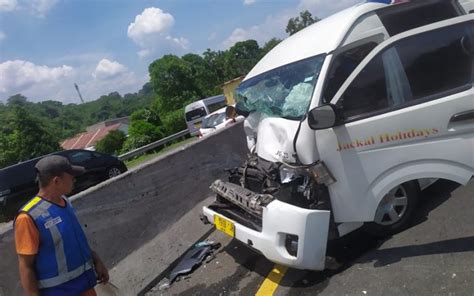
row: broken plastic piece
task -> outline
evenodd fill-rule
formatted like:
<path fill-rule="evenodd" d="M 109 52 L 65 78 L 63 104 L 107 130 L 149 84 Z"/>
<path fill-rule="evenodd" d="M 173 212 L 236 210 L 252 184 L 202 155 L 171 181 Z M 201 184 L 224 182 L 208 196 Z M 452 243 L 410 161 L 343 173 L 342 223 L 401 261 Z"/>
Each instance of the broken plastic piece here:
<path fill-rule="evenodd" d="M 203 241 L 197 243 L 184 255 L 182 259 L 177 265 L 171 272 L 168 278 L 170 284 L 172 283 L 180 276 L 188 274 L 193 271 L 209 256 L 213 255 L 214 250 L 219 249 L 222 244 L 211 241 Z"/>

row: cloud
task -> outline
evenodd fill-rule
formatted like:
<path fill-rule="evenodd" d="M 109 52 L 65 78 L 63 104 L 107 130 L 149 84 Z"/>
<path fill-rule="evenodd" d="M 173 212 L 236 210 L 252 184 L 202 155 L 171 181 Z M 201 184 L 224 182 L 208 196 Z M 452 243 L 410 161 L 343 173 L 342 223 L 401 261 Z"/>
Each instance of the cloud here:
<path fill-rule="evenodd" d="M 128 36 L 138 44 L 143 44 L 149 35 L 166 33 L 174 24 L 174 18 L 171 14 L 165 13 L 160 9 L 154 7 L 150 7 L 145 9 L 142 14 L 135 16 L 135 22 L 131 23 L 128 28 Z"/>
<path fill-rule="evenodd" d="M 131 39 L 140 47 L 138 54 L 142 58 L 161 53 L 181 51 L 188 49 L 189 41 L 183 37 L 175 37 L 170 35 L 169 32 L 174 25 L 175 21 L 174 17 L 170 14 L 165 12 L 158 8 L 152 7 L 145 9 L 143 12 L 135 17 L 135 21 L 128 26 L 127 35 Z"/>
<path fill-rule="evenodd" d="M 57 4 L 58 0 L 32 0 L 31 5 L 31 7 L 33 11 L 36 15 L 40 17 L 44 17 L 49 10 L 50 10 Z"/>
<path fill-rule="evenodd" d="M 29 101 L 36 102 L 46 100 L 53 100 L 60 101 L 64 103 L 81 103 L 74 87 L 74 83 L 78 84 L 85 101 L 91 101 L 96 99 L 103 95 L 116 91 L 123 95 L 123 94 L 136 92 L 149 80 L 148 73 L 140 75 L 127 71 L 120 72 L 121 67 L 116 65 L 116 62 L 102 63 L 107 65 L 111 64 L 110 72 L 117 72 L 118 68 L 120 73 L 114 76 L 109 76 L 105 79 L 95 79 L 91 75 L 101 63 L 97 64 L 97 60 L 92 64 L 83 64 L 77 67 L 63 66 L 57 67 L 39 66 L 27 61 L 22 61 L 17 60 L 0 63 L 0 101 L 4 102 L 12 95 L 19 93 L 27 97 Z"/>
<path fill-rule="evenodd" d="M 360 2 L 360 0 L 342 0 L 338 1 L 328 0 L 300 0 L 299 4 L 293 9 L 289 9 L 281 12 L 275 15 L 269 15 L 263 23 L 244 28 L 235 28 L 232 32 L 221 44 L 225 50 L 235 44 L 235 42 L 251 39 L 257 40 L 261 46 L 270 39 L 274 37 L 283 39 L 289 36 L 285 31 L 287 23 L 290 18 L 298 16 L 301 11 L 306 10 L 310 11 L 314 17 L 323 18 L 335 12 L 353 5 Z"/>
<path fill-rule="evenodd" d="M 237 42 L 252 39 L 256 40 L 262 46 L 265 42 L 274 37 L 279 38 L 284 38 L 284 30 L 286 26 L 287 21 L 290 17 L 286 18 L 286 16 L 275 16 L 271 15 L 266 18 L 264 23 L 245 28 L 237 28 L 233 30 L 230 36 L 223 41 L 221 45 L 225 49 L 227 49 L 234 45 Z"/>
<path fill-rule="evenodd" d="M 5 38 L 6 40 L 6 34 L 4 32 L 0 31 L 0 42 L 2 42 Z"/>
<path fill-rule="evenodd" d="M 5 11 L 11 11 L 15 10 L 18 6 L 18 4 L 17 0 L 0 0 L 0 12 Z"/>
<path fill-rule="evenodd" d="M 257 1 L 255 0 L 244 0 L 244 5 L 251 5 L 255 3 Z"/>
<path fill-rule="evenodd" d="M 0 64 L 0 77 L 3 77 L 0 81 L 0 93 L 8 93 L 21 92 L 28 89 L 37 84 L 48 84 L 69 76 L 74 72 L 73 68 L 69 66 L 64 65 L 60 67 L 55 67 L 39 66 L 27 61 L 19 60 L 15 60 L 11 61 L 7 61 Z"/>
<path fill-rule="evenodd" d="M 111 61 L 107 59 L 102 59 L 98 64 L 92 74 L 93 77 L 97 79 L 110 79 L 118 76 L 123 73 L 127 71 L 126 67 L 119 63 L 115 61 Z"/>

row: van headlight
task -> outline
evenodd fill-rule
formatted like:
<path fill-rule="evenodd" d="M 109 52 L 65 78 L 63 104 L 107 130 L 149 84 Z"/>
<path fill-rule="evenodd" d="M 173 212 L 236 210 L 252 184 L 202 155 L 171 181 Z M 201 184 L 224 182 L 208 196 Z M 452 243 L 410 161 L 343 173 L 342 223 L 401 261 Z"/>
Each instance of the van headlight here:
<path fill-rule="evenodd" d="M 286 184 L 290 183 L 296 179 L 302 176 L 302 173 L 300 169 L 292 168 L 285 166 L 281 166 L 280 169 L 279 174 L 280 172 L 280 180 L 282 184 Z"/>

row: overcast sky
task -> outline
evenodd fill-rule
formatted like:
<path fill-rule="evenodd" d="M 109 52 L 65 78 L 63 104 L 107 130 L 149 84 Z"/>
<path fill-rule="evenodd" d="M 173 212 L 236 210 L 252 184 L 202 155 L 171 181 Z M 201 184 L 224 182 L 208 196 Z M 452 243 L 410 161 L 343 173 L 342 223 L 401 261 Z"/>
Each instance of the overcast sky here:
<path fill-rule="evenodd" d="M 148 66 L 153 60 L 170 53 L 180 56 L 187 53 L 201 54 L 208 48 L 215 50 L 229 49 L 235 42 L 250 39 L 256 39 L 261 46 L 272 37 L 287 38 L 285 30 L 288 19 L 298 15 L 301 10 L 308 9 L 314 16 L 323 17 L 361 1 L 358 0 L 152 0 L 0 0 L 0 101 L 5 102 L 9 96 L 19 93 L 25 95 L 30 101 L 57 100 L 66 103 L 80 103 L 73 84 L 78 83 L 85 101 L 95 100 L 101 95 L 116 91 L 121 94 L 137 92 L 148 79 Z"/>

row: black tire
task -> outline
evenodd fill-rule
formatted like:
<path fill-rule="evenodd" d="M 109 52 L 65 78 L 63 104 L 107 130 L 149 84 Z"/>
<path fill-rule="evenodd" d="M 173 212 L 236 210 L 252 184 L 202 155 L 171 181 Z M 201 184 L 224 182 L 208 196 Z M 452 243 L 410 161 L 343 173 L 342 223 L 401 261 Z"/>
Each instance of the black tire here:
<path fill-rule="evenodd" d="M 121 174 L 122 172 L 119 167 L 114 166 L 110 166 L 106 171 L 106 179 L 109 179 L 117 176 Z"/>
<path fill-rule="evenodd" d="M 365 230 L 370 234 L 376 237 L 384 237 L 392 235 L 406 229 L 409 226 L 415 210 L 418 204 L 420 193 L 419 184 L 415 181 L 411 181 L 400 185 L 391 190 L 382 200 L 377 208 L 376 214 L 374 218 L 374 222 L 365 223 Z M 400 201 L 406 197 L 406 205 L 400 205 L 389 200 L 395 199 Z M 392 219 L 396 212 L 399 217 Z"/>

